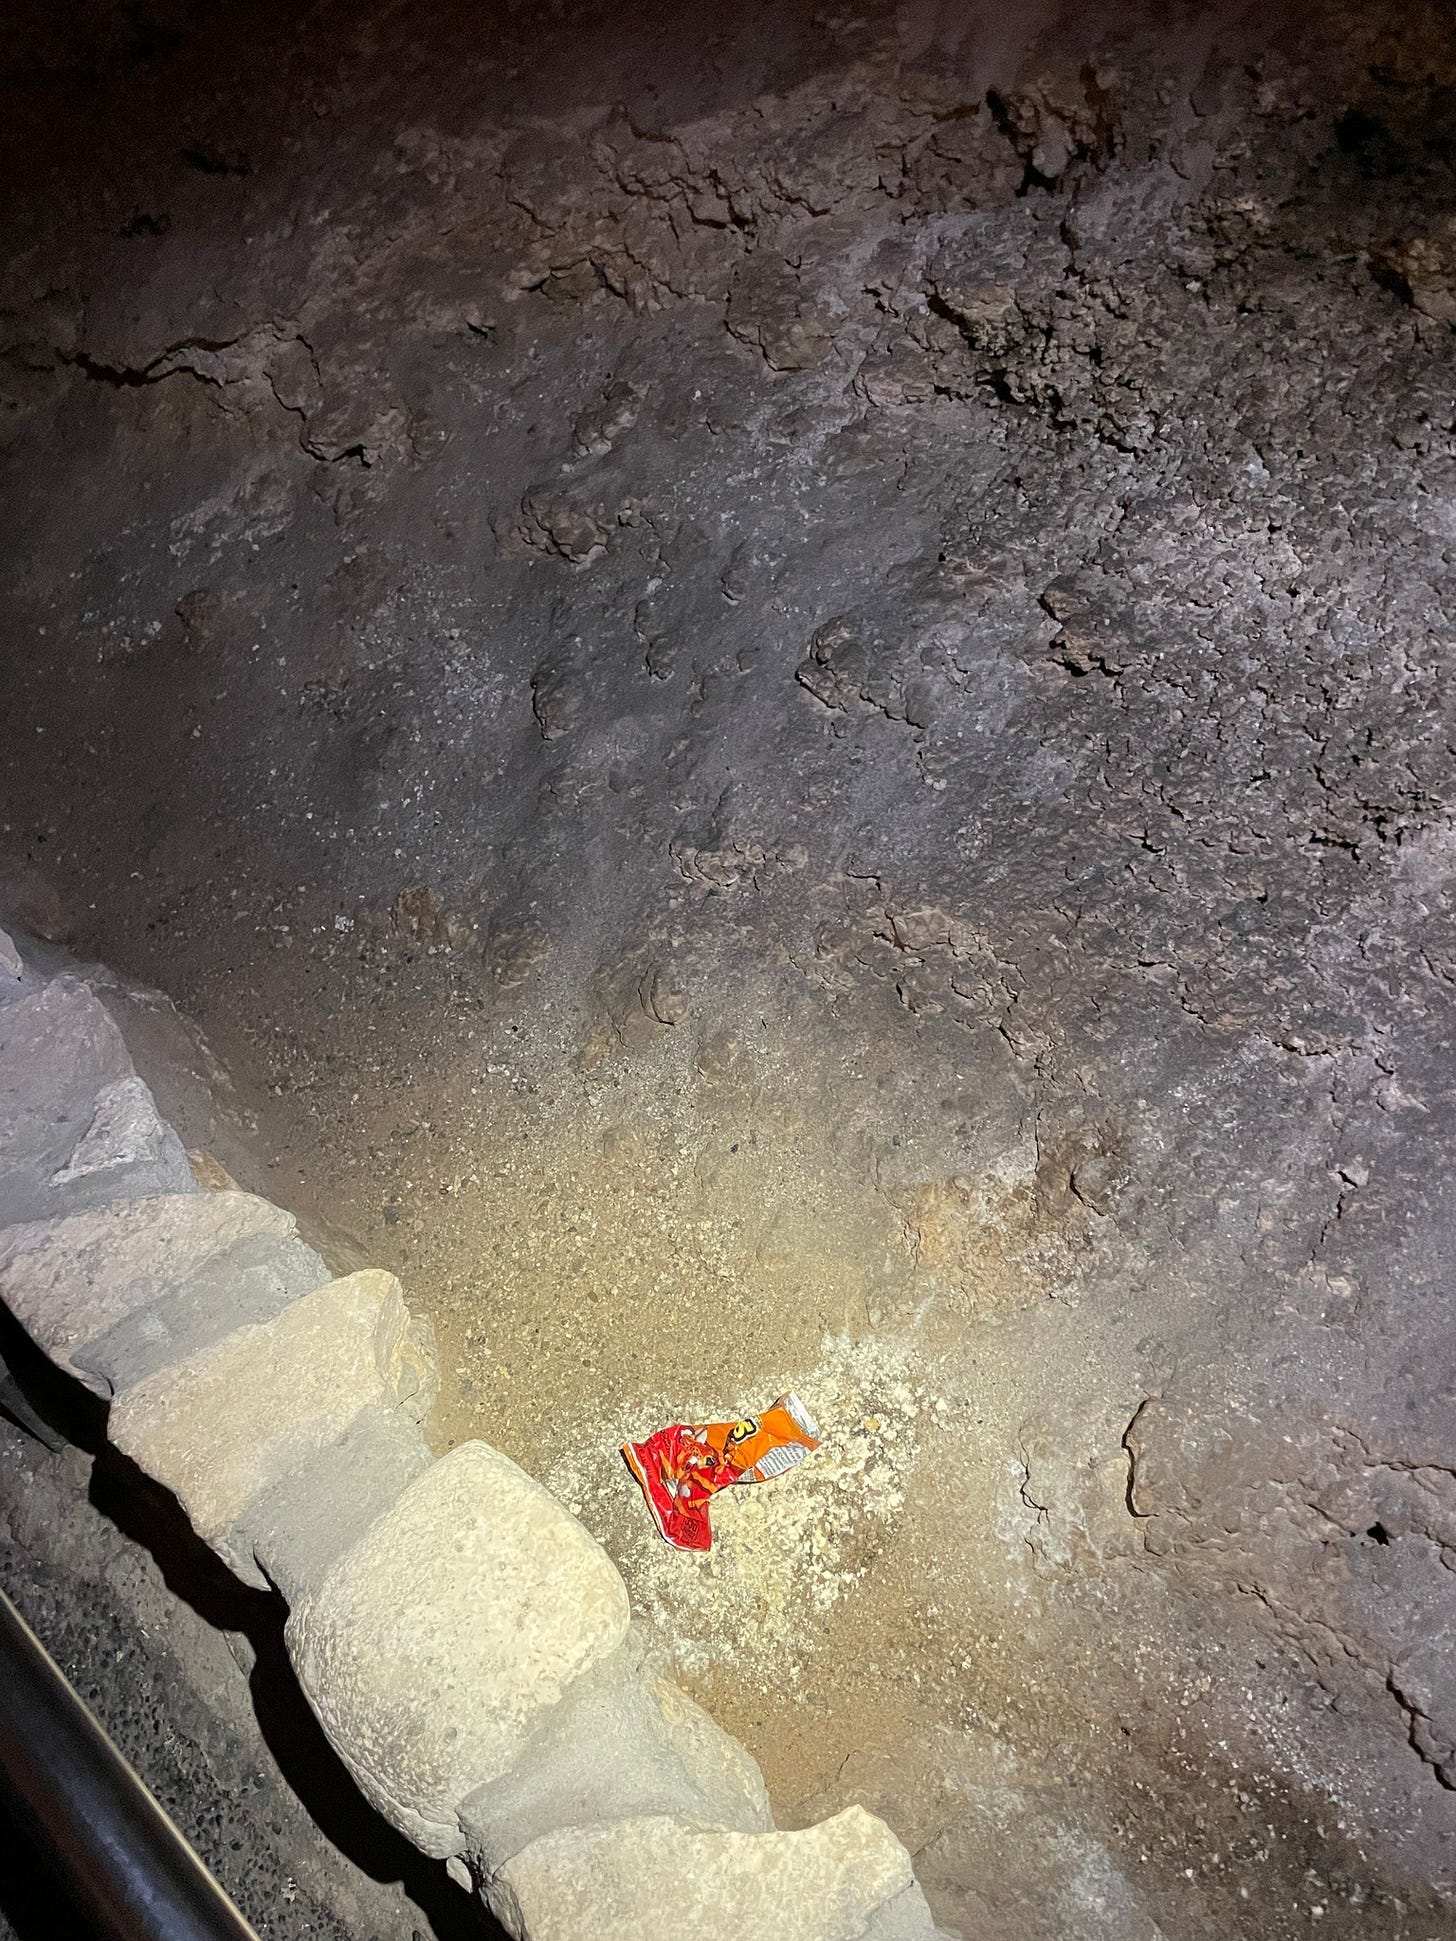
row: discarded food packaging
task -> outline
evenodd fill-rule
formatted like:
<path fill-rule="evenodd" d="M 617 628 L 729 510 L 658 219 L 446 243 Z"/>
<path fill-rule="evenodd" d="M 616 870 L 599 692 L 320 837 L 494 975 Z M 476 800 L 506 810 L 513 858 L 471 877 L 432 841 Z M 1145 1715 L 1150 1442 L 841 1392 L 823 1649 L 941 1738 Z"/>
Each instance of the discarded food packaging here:
<path fill-rule="evenodd" d="M 759 1416 L 704 1424 L 673 1423 L 641 1441 L 624 1443 L 622 1453 L 641 1487 L 657 1529 L 670 1544 L 686 1550 L 708 1551 L 713 1541 L 706 1504 L 715 1493 L 731 1485 L 761 1482 L 782 1475 L 818 1447 L 819 1431 L 812 1417 L 793 1393 L 787 1393 Z"/>

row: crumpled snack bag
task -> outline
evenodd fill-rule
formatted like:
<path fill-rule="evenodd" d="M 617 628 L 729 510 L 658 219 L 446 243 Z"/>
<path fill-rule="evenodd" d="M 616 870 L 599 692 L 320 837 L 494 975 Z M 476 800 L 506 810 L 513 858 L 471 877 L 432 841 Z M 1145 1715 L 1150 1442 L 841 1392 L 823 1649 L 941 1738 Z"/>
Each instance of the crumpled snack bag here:
<path fill-rule="evenodd" d="M 622 1453 L 640 1485 L 660 1534 L 672 1545 L 689 1550 L 708 1551 L 713 1539 L 706 1505 L 713 1494 L 730 1485 L 761 1482 L 785 1473 L 818 1447 L 818 1426 L 798 1398 L 789 1392 L 760 1415 L 731 1422 L 668 1425 L 641 1442 L 624 1443 Z"/>

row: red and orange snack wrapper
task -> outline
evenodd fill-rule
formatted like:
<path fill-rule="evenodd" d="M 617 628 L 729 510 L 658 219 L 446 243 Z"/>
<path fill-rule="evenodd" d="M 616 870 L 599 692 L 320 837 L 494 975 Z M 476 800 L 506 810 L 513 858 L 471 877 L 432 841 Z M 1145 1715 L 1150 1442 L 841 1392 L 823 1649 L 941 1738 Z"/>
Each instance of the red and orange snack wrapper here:
<path fill-rule="evenodd" d="M 787 1472 L 818 1446 L 818 1427 L 797 1397 L 789 1392 L 759 1416 L 705 1424 L 670 1424 L 642 1441 L 623 1444 L 622 1453 L 640 1485 L 660 1534 L 673 1546 L 704 1552 L 711 1548 L 712 1536 L 707 1507 L 710 1498 L 726 1486 L 765 1481 Z"/>

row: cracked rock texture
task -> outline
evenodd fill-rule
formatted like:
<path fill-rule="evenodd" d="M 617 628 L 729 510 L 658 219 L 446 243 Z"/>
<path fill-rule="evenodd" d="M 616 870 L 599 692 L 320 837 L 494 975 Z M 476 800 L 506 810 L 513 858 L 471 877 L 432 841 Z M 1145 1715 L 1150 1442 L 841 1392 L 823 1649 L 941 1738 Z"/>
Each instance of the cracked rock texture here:
<path fill-rule="evenodd" d="M 196 1190 L 180 1140 L 159 1118 L 149 1090 L 130 1070 L 124 1039 L 92 991 L 57 979 L 44 992 L 9 1003 L 0 1017 L 0 1217 L 6 1225 L 31 1222 L 105 1202 L 121 1193 L 136 1195 L 182 1194 Z M 57 1041 L 67 1048 L 59 1059 L 51 1048 Z"/>
<path fill-rule="evenodd" d="M 629 1615 L 622 1582 L 599 1547 L 536 1482 L 488 1445 L 465 1443 L 413 1480 L 289 1615 L 287 1634 L 301 1684 L 345 1763 L 378 1810 L 426 1851 L 442 1858 L 462 1852 L 467 1842 L 455 1809 L 478 1788 L 507 1774 L 540 1718 L 561 1700 L 576 1678 L 613 1652 L 626 1637 Z"/>
<path fill-rule="evenodd" d="M 569 1827 L 547 1834 L 512 1857 L 486 1884 L 486 1900 L 511 1935 L 548 1934 L 563 1941 L 586 1941 L 595 1933 L 607 1941 L 670 1941 L 687 1923 L 710 1926 L 728 1909 L 753 1930 L 779 1927 L 804 1941 L 855 1941 L 872 1934 L 875 1915 L 913 1886 L 904 1850 L 864 1809 L 852 1807 L 819 1826 L 804 1831 L 744 1833 L 673 1817 L 626 1819 L 609 1826 Z"/>
<path fill-rule="evenodd" d="M 213 1345 L 143 1378 L 115 1399 L 108 1418 L 108 1435 L 120 1450 L 176 1496 L 193 1528 L 244 1581 L 265 1590 L 268 1581 L 254 1560 L 252 1531 L 246 1527 L 248 1506 L 340 1439 L 368 1409 L 396 1408 L 415 1420 L 428 1413 L 435 1381 L 433 1341 L 409 1316 L 396 1278 L 377 1270 L 364 1270 L 301 1294 L 265 1323 L 243 1325 Z"/>
<path fill-rule="evenodd" d="M 621 1568 L 655 1643 L 758 1761 L 784 1825 L 867 1804 L 905 1838 L 938 1921 L 990 1941 L 1445 1936 L 1456 1896 L 1456 1411 L 1450 1302 L 1456 779 L 1449 673 L 1456 508 L 1456 42 L 1440 6 L 800 5 L 315 6 L 25 8 L 4 52 L 1 510 L 29 548 L 6 577 L 0 702 L 0 920 L 91 949 L 185 1003 L 241 1075 L 281 1201 L 338 1218 L 432 1319 L 442 1352 L 435 1446 L 482 1436 L 559 1491 Z M 712 1560 L 672 1558 L 652 1538 L 613 1446 L 667 1418 L 756 1407 L 792 1384 L 828 1428 L 821 1458 L 723 1510 Z M 77 1288 L 76 1346 L 124 1315 L 125 1297 Z"/>
<path fill-rule="evenodd" d="M 296 1245 L 294 1216 L 252 1194 L 224 1191 L 203 1195 L 194 1190 L 121 1201 L 58 1218 L 22 1223 L 6 1229 L 0 1241 L 0 1273 L 7 1307 L 55 1362 L 101 1396 L 113 1391 L 104 1348 L 158 1300 L 198 1279 L 218 1252 L 263 1239 Z"/>

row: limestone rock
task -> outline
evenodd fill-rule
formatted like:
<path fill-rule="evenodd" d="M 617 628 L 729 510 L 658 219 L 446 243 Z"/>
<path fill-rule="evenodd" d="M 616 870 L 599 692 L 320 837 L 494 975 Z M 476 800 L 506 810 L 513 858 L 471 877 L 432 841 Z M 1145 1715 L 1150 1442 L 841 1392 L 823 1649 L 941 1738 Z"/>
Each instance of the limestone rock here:
<path fill-rule="evenodd" d="M 339 1438 L 365 1406 L 402 1407 L 422 1418 L 434 1394 L 433 1353 L 427 1338 L 412 1325 L 397 1280 L 387 1273 L 366 1269 L 305 1294 L 266 1324 L 243 1327 L 207 1350 L 157 1372 L 125 1391 L 111 1410 L 110 1438 L 146 1472 L 175 1493 L 197 1531 L 247 1583 L 266 1585 L 237 1522 L 249 1501 Z"/>
<path fill-rule="evenodd" d="M 105 1382 L 108 1393 L 118 1393 L 168 1364 L 189 1358 L 245 1325 L 265 1322 L 297 1297 L 322 1285 L 332 1277 L 321 1256 L 300 1239 L 269 1232 L 245 1235 L 203 1260 L 165 1296 L 127 1315 L 72 1356 L 76 1368 Z"/>
<path fill-rule="evenodd" d="M 11 937 L 4 931 L 0 929 L 0 984 L 7 980 L 18 981 L 24 977 L 24 965 L 18 949 Z"/>
<path fill-rule="evenodd" d="M 436 1858 L 460 1852 L 466 1844 L 458 1816 L 462 1801 L 512 1768 L 542 1714 L 557 1705 L 577 1677 L 620 1647 L 628 1631 L 626 1588 L 603 1550 L 550 1494 L 498 1451 L 474 1442 L 461 1445 L 426 1471 L 339 1561 L 320 1588 L 294 1611 L 286 1634 L 299 1679 L 327 1733 L 365 1793 L 389 1821 Z"/>
<path fill-rule="evenodd" d="M 728 1916 L 734 1933 L 778 1933 L 800 1941 L 862 1941 L 878 1911 L 892 1905 L 914 1885 L 909 1855 L 884 1823 L 859 1807 L 851 1807 L 817 1826 L 797 1832 L 741 1833 L 678 1817 L 658 1817 L 564 1830 L 539 1839 L 486 1879 L 484 1894 L 490 1909 L 517 1941 L 678 1941 L 685 1933 L 718 1931 Z M 927 1940 L 934 1933 L 927 1912 L 923 1932 Z"/>
<path fill-rule="evenodd" d="M 543 1716 L 510 1772 L 470 1795 L 459 1815 L 472 1852 L 486 1869 L 498 1866 L 539 1838 L 562 1827 L 672 1815 L 695 1818 L 747 1832 L 772 1830 L 772 1815 L 761 1775 L 751 1755 L 676 1687 L 643 1671 L 641 1643 L 634 1639 L 575 1682 L 559 1706 Z"/>
<path fill-rule="evenodd" d="M 74 1359 L 82 1350 L 125 1320 L 181 1288 L 211 1258 L 245 1239 L 267 1236 L 292 1242 L 297 1234 L 293 1216 L 255 1196 L 236 1192 L 194 1193 L 127 1200 L 57 1218 L 23 1224 L 0 1232 L 0 1296 L 24 1328 L 52 1359 L 99 1395 L 111 1394 L 110 1375 Z"/>
<path fill-rule="evenodd" d="M 147 1085 L 138 1077 L 133 1076 L 108 1083 L 98 1094 L 91 1122 L 65 1163 L 51 1175 L 51 1186 L 65 1186 L 123 1167 L 161 1162 L 176 1136 L 162 1123 Z"/>
<path fill-rule="evenodd" d="M 334 1564 L 396 1501 L 404 1489 L 429 1467 L 433 1457 L 420 1427 L 402 1412 L 369 1406 L 360 1413 L 342 1437 L 250 1502 L 241 1521 L 258 1565 L 293 1607 L 321 1584 Z"/>
<path fill-rule="evenodd" d="M 158 1115 L 147 1087 L 136 1075 L 119 1030 L 93 992 L 72 977 L 56 977 L 38 991 L 0 1009 L 0 1224 L 28 1222 L 118 1199 L 196 1190 L 181 1142 Z"/>
<path fill-rule="evenodd" d="M 913 1883 L 874 1910 L 864 1928 L 860 1941 L 960 1941 L 957 1936 L 936 1926 L 924 1893 L 918 1884 Z"/>

